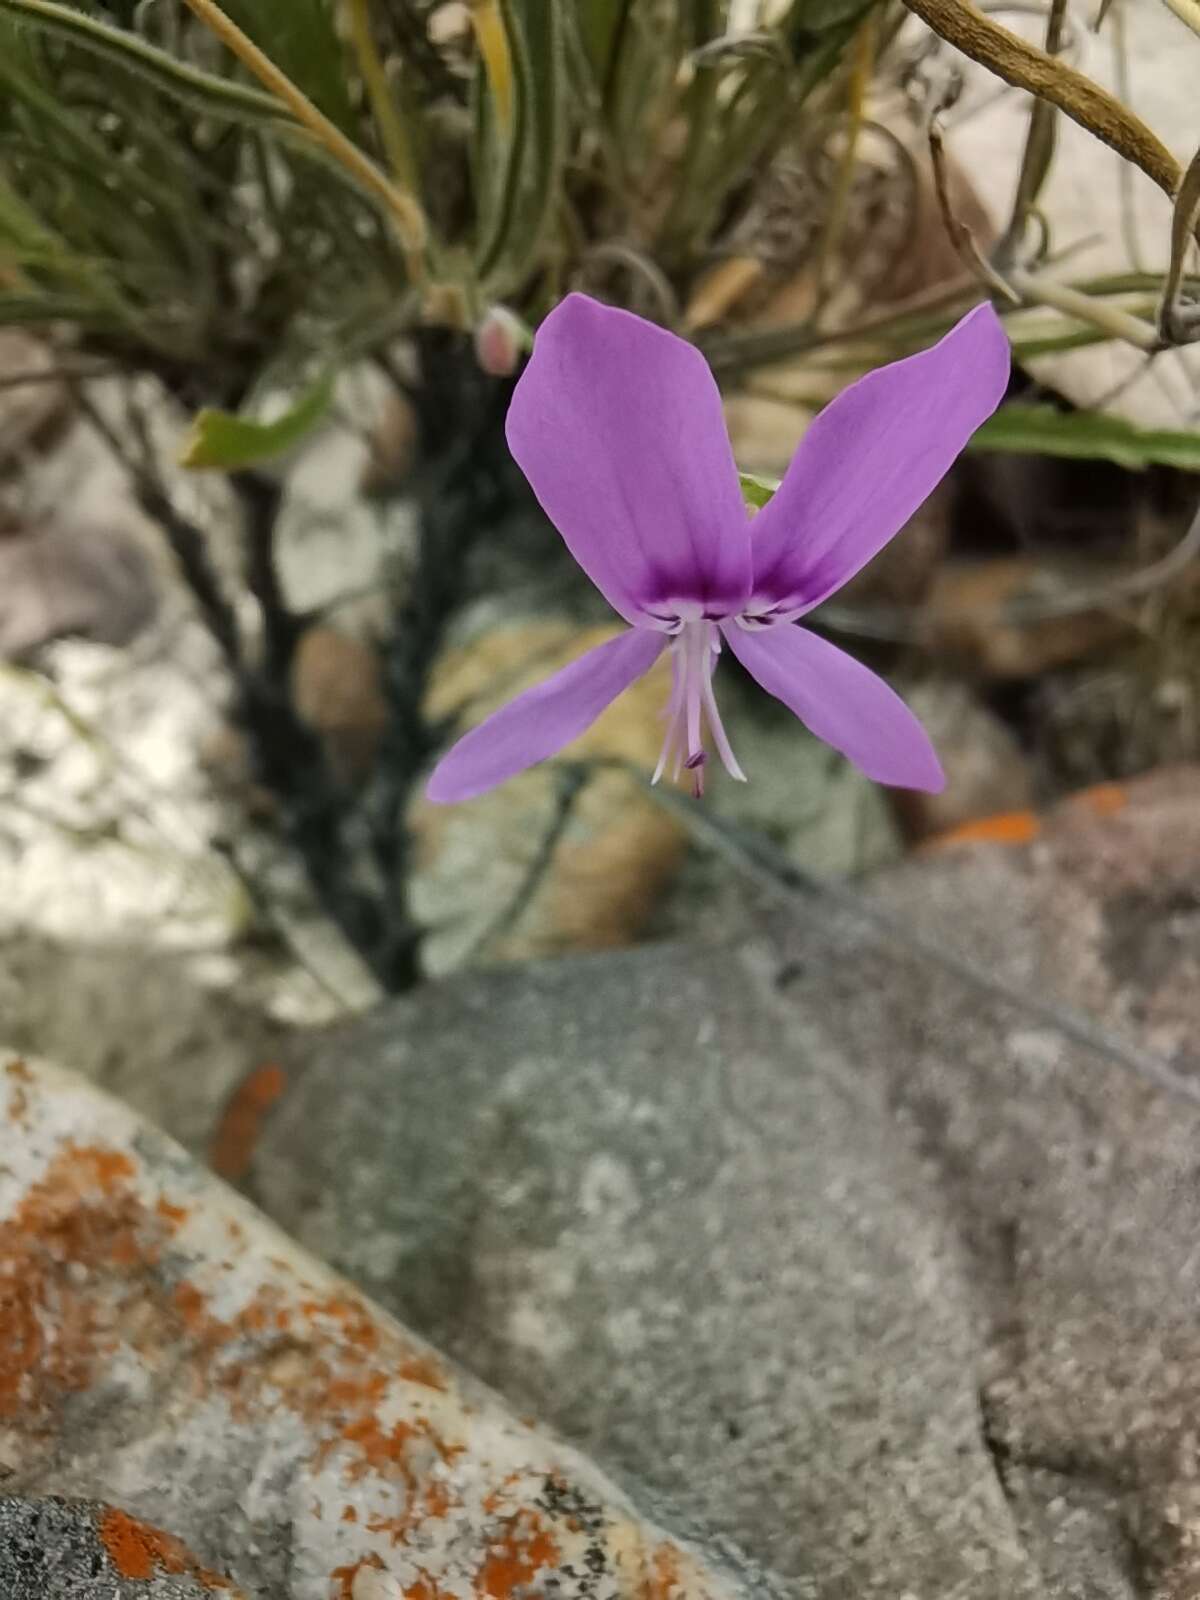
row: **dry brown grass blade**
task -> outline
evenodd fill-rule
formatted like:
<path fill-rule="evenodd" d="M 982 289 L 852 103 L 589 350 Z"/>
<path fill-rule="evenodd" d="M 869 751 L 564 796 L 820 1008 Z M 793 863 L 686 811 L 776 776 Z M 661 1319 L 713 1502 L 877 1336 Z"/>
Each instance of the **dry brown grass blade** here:
<path fill-rule="evenodd" d="M 1160 319 L 1160 331 L 1164 340 L 1171 342 L 1182 342 L 1187 336 L 1181 322 L 1178 298 L 1188 249 L 1200 218 L 1200 150 L 1188 166 L 1177 196 L 1172 222 L 1170 263 L 1164 287 Z"/>
<path fill-rule="evenodd" d="M 1066 115 L 1146 173 L 1169 196 L 1174 200 L 1183 178 L 1182 167 L 1158 137 L 1137 115 L 1077 70 L 1009 31 L 967 0 L 904 0 L 905 5 L 938 35 L 1007 82 L 1057 106 Z"/>

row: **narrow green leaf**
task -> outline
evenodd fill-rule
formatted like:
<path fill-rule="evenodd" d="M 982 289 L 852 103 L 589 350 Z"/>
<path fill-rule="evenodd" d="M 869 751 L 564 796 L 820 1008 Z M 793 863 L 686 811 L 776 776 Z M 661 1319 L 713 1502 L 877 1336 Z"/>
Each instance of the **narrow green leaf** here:
<path fill-rule="evenodd" d="M 579 0 L 575 14 L 576 24 L 598 85 L 602 88 L 608 81 L 613 51 L 619 41 L 624 14 L 631 0 Z"/>
<path fill-rule="evenodd" d="M 360 124 L 352 99 L 345 50 L 336 25 L 337 5 L 325 0 L 222 0 L 224 10 L 343 132 L 355 137 Z"/>
<path fill-rule="evenodd" d="M 493 164 L 491 186 L 495 196 L 490 227 L 483 229 L 475 267 L 480 279 L 491 279 L 492 293 L 502 293 L 510 280 L 521 278 L 533 258 L 558 194 L 565 149 L 564 124 L 565 57 L 561 11 L 557 0 L 502 0 L 500 8 L 506 31 L 513 75 L 511 133 L 499 173 Z M 480 131 L 485 141 L 504 140 L 493 109 L 485 106 Z M 482 171 L 487 168 L 485 143 Z"/>
<path fill-rule="evenodd" d="M 739 478 L 745 503 L 753 509 L 760 509 L 768 503 L 779 486 L 778 480 L 771 480 L 758 475 L 739 471 Z"/>
<path fill-rule="evenodd" d="M 0 0 L 0 13 L 34 30 L 65 39 L 97 56 L 129 70 L 170 95 L 202 111 L 236 120 L 286 124 L 293 119 L 272 95 L 201 70 L 180 61 L 130 31 L 121 29 L 51 0 Z"/>
<path fill-rule="evenodd" d="M 194 419 L 180 451 L 180 465 L 190 469 L 214 469 L 230 471 L 252 467 L 279 457 L 300 443 L 326 417 L 333 398 L 333 378 L 327 375 L 305 392 L 288 411 L 272 422 L 264 423 L 209 407 L 203 408 Z"/>
<path fill-rule="evenodd" d="M 1013 403 L 1005 405 L 976 432 L 970 444 L 973 450 L 1037 454 L 1074 459 L 1103 459 L 1136 471 L 1156 463 L 1200 472 L 1200 430 L 1144 429 L 1122 418 L 1084 412 L 1064 413 L 1044 405 Z"/>

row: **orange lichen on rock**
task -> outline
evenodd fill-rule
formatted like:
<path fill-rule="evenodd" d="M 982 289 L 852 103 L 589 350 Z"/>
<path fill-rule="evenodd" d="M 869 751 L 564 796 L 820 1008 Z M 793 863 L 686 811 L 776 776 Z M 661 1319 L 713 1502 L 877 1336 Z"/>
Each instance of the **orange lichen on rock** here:
<path fill-rule="evenodd" d="M 501 1467 L 476 1441 L 480 1407 L 456 1396 L 453 1372 L 383 1318 L 349 1286 L 256 1245 L 252 1222 L 243 1214 L 249 1257 L 233 1272 L 205 1251 L 240 1213 L 213 1188 L 211 1200 L 185 1186 L 157 1192 L 153 1163 L 112 1147 L 63 1142 L 44 1171 L 39 1160 L 0 1226 L 0 1429 L 15 1428 L 30 1457 L 69 1432 L 64 1414 L 71 1395 L 120 1390 L 129 1361 L 172 1388 L 172 1426 L 189 1427 L 189 1401 L 202 1402 L 205 1446 L 226 1426 L 255 1440 L 280 1426 L 294 1444 L 288 1517 L 298 1503 L 310 1530 L 323 1523 L 321 1568 L 339 1600 L 405 1593 L 405 1600 L 450 1600 L 466 1570 L 475 1600 L 533 1600 L 560 1563 L 575 1559 L 585 1537 L 566 1483 L 546 1475 L 552 1463 L 530 1437 L 535 1470 L 504 1452 Z M 227 1595 L 238 1593 L 226 1579 L 203 1572 L 180 1542 L 120 1510 L 101 1507 L 92 1513 L 112 1570 L 136 1583 L 184 1573 Z M 128 1390 L 131 1432 L 160 1425 L 160 1394 L 144 1395 Z M 630 1600 L 683 1600 L 665 1565 L 657 1587 L 619 1591 Z M 393 1578 L 364 1545 L 386 1550 L 383 1538 L 403 1549 L 402 1578 Z M 530 1505 L 533 1481 L 551 1496 Z M 512 1424 L 502 1426 L 507 1453 Z"/>
<path fill-rule="evenodd" d="M 1107 783 L 1093 786 L 1072 796 L 1067 803 L 1070 806 L 1085 809 L 1100 817 L 1115 815 L 1127 808 L 1129 801 L 1128 791 L 1119 784 Z"/>
<path fill-rule="evenodd" d="M 361 1573 L 365 1570 L 383 1571 L 383 1564 L 379 1557 L 373 1553 L 352 1563 L 335 1568 L 330 1575 L 331 1583 L 338 1586 L 334 1591 L 335 1600 L 354 1600 L 355 1583 Z"/>
<path fill-rule="evenodd" d="M 172 1230 L 178 1229 L 188 1218 L 190 1214 L 187 1208 L 172 1204 L 164 1197 L 160 1197 L 156 1203 L 155 1210 L 158 1217 L 171 1226 Z"/>
<path fill-rule="evenodd" d="M 199 1566 L 179 1540 L 114 1508 L 109 1508 L 96 1529 L 114 1568 L 121 1577 L 149 1581 L 162 1574 L 173 1575 L 188 1574 L 211 1591 L 228 1591 L 231 1587 L 228 1581 Z"/>
<path fill-rule="evenodd" d="M 922 847 L 922 853 L 970 843 L 994 843 L 1004 845 L 1019 845 L 1028 843 L 1037 838 L 1042 830 L 1042 823 L 1035 813 L 1028 810 L 998 814 L 969 822 L 935 836 Z"/>
<path fill-rule="evenodd" d="M 68 1144 L 56 1164 L 56 1169 L 63 1177 L 74 1180 L 73 1186 L 78 1193 L 96 1191 L 106 1196 L 113 1196 L 131 1181 L 136 1171 L 133 1160 L 123 1152 L 101 1147 L 85 1147 Z"/>
<path fill-rule="evenodd" d="M 684 1582 L 680 1570 L 678 1549 L 670 1544 L 661 1544 L 654 1550 L 643 1582 L 640 1600 L 684 1600 L 685 1594 Z"/>
<path fill-rule="evenodd" d="M 554 1566 L 560 1558 L 559 1548 L 554 1539 L 543 1528 L 538 1514 L 530 1510 L 520 1512 L 510 1519 L 501 1539 L 493 1544 L 477 1577 L 476 1583 L 479 1593 L 495 1600 L 510 1600 L 529 1585 L 543 1569 Z"/>
<path fill-rule="evenodd" d="M 438 1585 L 426 1574 L 421 1574 L 414 1583 L 404 1589 L 403 1594 L 403 1600 L 455 1600 L 448 1591 L 444 1590 Z"/>
<path fill-rule="evenodd" d="M 13 1060 L 6 1066 L 5 1071 L 12 1084 L 7 1107 L 8 1120 L 13 1123 L 24 1122 L 28 1108 L 28 1096 L 27 1087 L 32 1080 L 32 1075 L 25 1063 L 19 1060 Z"/>
<path fill-rule="evenodd" d="M 249 1169 L 268 1113 L 287 1090 L 287 1075 L 277 1063 L 265 1063 L 253 1071 L 234 1093 L 221 1119 L 210 1150 L 210 1166 L 222 1177 L 231 1182 L 240 1181 Z"/>
<path fill-rule="evenodd" d="M 29 1190 L 12 1218 L 0 1226 L 0 1360 L 0 1418 L 20 1418 L 26 1425 L 41 1420 L 53 1397 L 87 1388 L 99 1348 L 111 1345 L 112 1335 L 102 1332 L 97 1307 L 87 1290 L 88 1276 L 108 1262 L 126 1270 L 154 1245 L 140 1241 L 141 1206 L 127 1189 L 136 1169 L 131 1158 L 113 1149 L 67 1144 L 38 1183 Z M 47 1338 L 43 1330 L 53 1326 L 54 1338 Z"/>
<path fill-rule="evenodd" d="M 160 1571 L 177 1574 L 185 1570 L 185 1563 L 175 1541 L 168 1536 L 132 1518 L 119 1510 L 111 1509 L 104 1517 L 98 1529 L 100 1537 L 116 1570 L 121 1576 L 147 1580 L 153 1578 Z"/>
<path fill-rule="evenodd" d="M 444 1373 L 436 1361 L 430 1357 L 414 1356 L 401 1363 L 397 1369 L 397 1376 L 407 1381 L 418 1384 L 443 1393 L 448 1389 Z"/>

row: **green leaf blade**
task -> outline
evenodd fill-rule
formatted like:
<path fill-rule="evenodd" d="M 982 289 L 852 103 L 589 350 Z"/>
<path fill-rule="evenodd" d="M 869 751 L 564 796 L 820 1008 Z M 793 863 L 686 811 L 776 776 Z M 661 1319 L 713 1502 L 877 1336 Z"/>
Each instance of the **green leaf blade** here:
<path fill-rule="evenodd" d="M 180 465 L 191 470 L 212 470 L 235 471 L 249 469 L 275 460 L 300 444 L 325 418 L 332 404 L 334 383 L 332 376 L 325 376 L 304 393 L 283 415 L 270 422 L 261 422 L 206 406 L 194 418 L 179 455 Z"/>
<path fill-rule="evenodd" d="M 1050 406 L 1015 402 L 1005 405 L 976 432 L 969 447 L 974 450 L 1007 453 L 1029 453 L 1069 459 L 1106 460 L 1134 471 L 1153 465 L 1166 465 L 1200 473 L 1200 430 L 1145 429 L 1120 417 L 1086 412 L 1061 412 Z"/>

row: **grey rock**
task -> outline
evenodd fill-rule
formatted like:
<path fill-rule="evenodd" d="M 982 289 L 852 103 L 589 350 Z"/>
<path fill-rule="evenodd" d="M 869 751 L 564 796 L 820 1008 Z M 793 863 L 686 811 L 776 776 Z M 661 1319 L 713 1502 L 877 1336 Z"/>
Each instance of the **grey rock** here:
<path fill-rule="evenodd" d="M 7 472 L 28 463 L 29 459 L 56 442 L 70 420 L 74 407 L 74 398 L 68 385 L 53 376 L 58 357 L 45 343 L 18 328 L 0 329 L 0 376 L 10 379 L 37 375 L 37 381 L 9 384 L 0 390 L 0 471 Z"/>
<path fill-rule="evenodd" d="M 205 1573 L 175 1541 L 102 1503 L 64 1500 L 56 1496 L 33 1500 L 0 1495 L 0 1594 L 7 1600 L 211 1600 L 214 1594 L 238 1600 L 233 1586 L 216 1575 Z"/>
<path fill-rule="evenodd" d="M 9 1600 L 187 1600 L 208 1592 L 233 1600 L 513 1600 L 749 1600 L 750 1593 L 643 1519 L 605 1477 L 571 1449 L 547 1438 L 314 1260 L 134 1114 L 75 1077 L 0 1053 L 0 1483 L 0 1595 Z"/>
<path fill-rule="evenodd" d="M 101 1088 L 135 1106 L 141 1114 L 200 1159 L 209 1157 L 218 1115 L 237 1084 L 273 1062 L 288 1029 L 226 992 L 201 986 L 180 954 L 106 940 L 89 945 L 44 939 L 27 930 L 11 936 L 0 932 L 0 1036 L 15 1052 L 71 1061 L 73 1068 Z"/>
<path fill-rule="evenodd" d="M 113 645 L 129 643 L 151 620 L 159 603 L 155 582 L 142 548 L 129 536 L 103 524 L 52 524 L 0 536 L 0 656 L 23 657 L 53 640 L 74 635 Z"/>
<path fill-rule="evenodd" d="M 504 1393 L 544 1417 L 672 1519 L 728 1542 L 796 1598 L 1190 1600 L 1200 1591 L 1200 1489 L 1194 1421 L 1200 1384 L 1200 1110 L 1093 1051 L 1069 1044 L 1043 1017 L 998 1000 L 860 918 L 815 899 L 786 916 L 749 902 L 722 944 L 655 948 L 464 977 L 417 994 L 308 1047 L 257 1146 L 250 1187 L 269 1212 Z M 1200 1026 L 1200 778 L 1193 769 L 1067 805 L 1027 847 L 950 850 L 877 879 L 872 892 L 897 918 L 1013 984 L 1061 998 L 1178 1059 Z"/>

